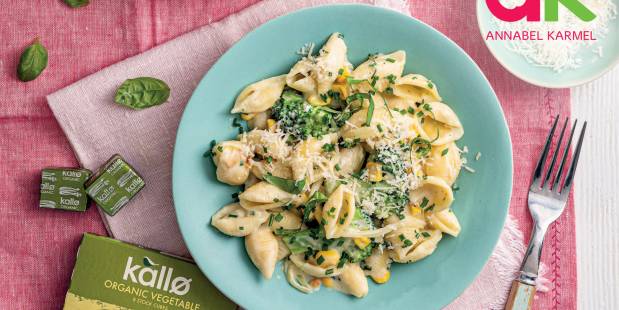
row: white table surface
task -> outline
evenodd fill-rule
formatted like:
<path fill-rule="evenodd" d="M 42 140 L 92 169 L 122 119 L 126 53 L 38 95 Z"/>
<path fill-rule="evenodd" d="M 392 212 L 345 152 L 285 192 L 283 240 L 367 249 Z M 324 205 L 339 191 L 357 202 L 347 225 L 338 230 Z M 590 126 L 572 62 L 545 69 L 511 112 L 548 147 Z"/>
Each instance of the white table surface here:
<path fill-rule="evenodd" d="M 594 82 L 571 89 L 572 117 L 589 121 L 584 144 L 575 181 L 576 231 L 578 266 L 578 309 L 619 309 L 619 161 L 619 65 L 613 70 Z"/>

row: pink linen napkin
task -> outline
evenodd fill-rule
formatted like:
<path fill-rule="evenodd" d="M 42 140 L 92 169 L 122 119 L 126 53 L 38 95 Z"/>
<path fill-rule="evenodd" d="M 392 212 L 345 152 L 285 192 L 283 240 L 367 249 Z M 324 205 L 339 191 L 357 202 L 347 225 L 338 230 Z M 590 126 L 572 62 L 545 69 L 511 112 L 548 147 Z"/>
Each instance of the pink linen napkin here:
<path fill-rule="evenodd" d="M 268 0 L 252 6 L 219 22 L 195 30 L 141 54 L 122 61 L 48 96 L 49 105 L 71 144 L 80 163 L 85 167 L 94 169 L 115 153 L 121 153 L 145 178 L 147 185 L 141 194 L 113 218 L 102 214 L 109 232 L 115 238 L 181 255 L 188 255 L 178 229 L 171 198 L 171 155 L 179 118 L 186 103 L 201 77 L 223 52 L 246 33 L 269 19 L 303 7 L 340 1 L 282 1 Z M 518 191 L 513 194 L 511 215 L 530 226 L 525 204 L 526 196 L 521 189 L 526 188 L 533 165 L 530 155 L 536 154 L 543 140 L 547 120 L 555 108 L 568 114 L 569 93 L 562 91 L 548 91 L 527 85 L 504 72 L 486 51 L 474 25 L 474 6 L 465 4 L 459 0 L 439 5 L 417 2 L 412 4 L 416 16 L 445 32 L 468 51 L 485 71 L 502 101 L 510 127 L 514 146 L 515 170 L 514 188 Z M 524 251 L 523 236 L 515 221 L 510 216 L 495 252 L 479 277 L 448 309 L 497 309 L 502 307 L 510 284 Z M 575 305 L 575 286 L 561 288 L 562 283 L 575 283 L 575 256 L 569 256 L 573 251 L 573 206 L 569 205 L 566 217 L 561 218 L 568 224 L 557 225 L 551 230 L 552 238 L 551 249 L 546 248 L 545 259 L 551 261 L 553 297 L 542 297 L 535 303 L 544 308 L 571 307 Z M 133 113 L 110 102 L 116 88 L 124 79 L 135 76 L 154 76 L 167 81 L 173 91 L 170 101 L 159 108 Z M 408 13 L 406 3 L 402 1 L 378 1 L 374 3 Z M 545 104 L 536 104 L 543 99 Z"/>

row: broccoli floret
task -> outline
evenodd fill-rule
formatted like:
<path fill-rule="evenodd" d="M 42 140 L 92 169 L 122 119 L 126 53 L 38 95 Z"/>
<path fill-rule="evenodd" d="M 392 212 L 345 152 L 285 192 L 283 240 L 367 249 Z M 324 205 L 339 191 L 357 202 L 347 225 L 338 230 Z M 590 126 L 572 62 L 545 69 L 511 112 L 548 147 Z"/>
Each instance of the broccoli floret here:
<path fill-rule="evenodd" d="M 314 107 L 307 103 L 299 92 L 291 89 L 285 89 L 279 101 L 272 107 L 273 116 L 280 124 L 283 131 L 290 134 L 297 140 L 304 140 L 311 136 L 319 138 L 326 134 L 336 131 L 338 127 L 331 113 L 319 107 Z"/>

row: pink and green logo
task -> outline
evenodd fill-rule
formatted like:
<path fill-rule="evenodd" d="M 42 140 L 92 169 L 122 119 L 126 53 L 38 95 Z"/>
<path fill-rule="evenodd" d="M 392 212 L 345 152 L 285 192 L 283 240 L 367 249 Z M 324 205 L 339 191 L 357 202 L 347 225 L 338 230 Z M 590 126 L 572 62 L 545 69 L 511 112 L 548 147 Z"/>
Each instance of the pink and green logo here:
<path fill-rule="evenodd" d="M 491 13 L 496 17 L 507 22 L 513 22 L 518 21 L 526 17 L 527 21 L 541 21 L 541 1 L 544 1 L 544 20 L 552 22 L 559 20 L 559 3 L 583 21 L 591 21 L 596 18 L 596 15 L 578 0 L 526 0 L 522 5 L 511 8 L 507 8 L 500 3 L 500 0 L 486 0 L 486 3 Z"/>

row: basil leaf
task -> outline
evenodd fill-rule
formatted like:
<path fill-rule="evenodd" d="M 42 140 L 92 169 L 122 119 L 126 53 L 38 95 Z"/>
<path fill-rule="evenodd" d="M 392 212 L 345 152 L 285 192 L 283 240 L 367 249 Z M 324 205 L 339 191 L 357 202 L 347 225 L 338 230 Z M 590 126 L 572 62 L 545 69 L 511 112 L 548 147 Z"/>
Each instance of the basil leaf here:
<path fill-rule="evenodd" d="M 143 109 L 164 103 L 169 97 L 170 93 L 170 89 L 164 81 L 150 77 L 138 77 L 138 78 L 126 80 L 118 89 L 115 96 L 115 103 L 137 110 Z"/>
<path fill-rule="evenodd" d="M 327 198 L 322 192 L 316 191 L 311 197 L 305 205 L 305 206 L 303 214 L 303 223 L 309 222 L 309 218 L 311 213 L 316 207 L 317 204 L 323 203 L 327 201 Z"/>
<path fill-rule="evenodd" d="M 18 78 L 22 81 L 26 82 L 31 81 L 37 78 L 43 71 L 47 67 L 48 61 L 48 53 L 46 48 L 40 43 L 39 38 L 36 38 L 33 44 L 27 47 L 22 54 L 18 65 L 17 72 Z"/>
<path fill-rule="evenodd" d="M 306 182 L 305 179 L 298 181 L 290 180 L 282 178 L 277 177 L 270 174 L 265 174 L 264 178 L 268 183 L 272 184 L 285 191 L 294 194 L 300 194 L 304 187 Z"/>
<path fill-rule="evenodd" d="M 375 104 L 371 95 L 368 94 L 369 104 L 368 109 L 365 126 L 370 126 L 372 119 L 374 111 Z"/>
<path fill-rule="evenodd" d="M 89 4 L 89 0 L 63 0 L 65 4 L 72 8 L 77 8 L 81 7 L 86 6 Z"/>

